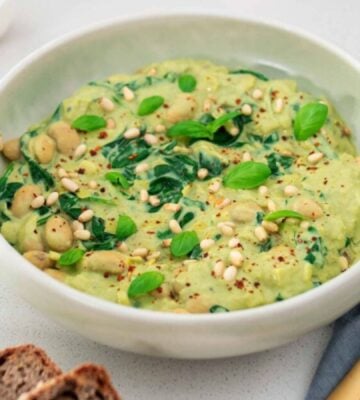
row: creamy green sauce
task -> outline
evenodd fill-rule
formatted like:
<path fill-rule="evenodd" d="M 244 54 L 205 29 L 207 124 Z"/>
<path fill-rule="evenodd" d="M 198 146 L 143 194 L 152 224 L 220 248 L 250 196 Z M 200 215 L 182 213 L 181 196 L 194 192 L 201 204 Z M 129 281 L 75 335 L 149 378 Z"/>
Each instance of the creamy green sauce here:
<path fill-rule="evenodd" d="M 1 233 L 14 247 L 46 272 L 75 288 L 110 301 L 145 309 L 190 313 L 245 309 L 286 299 L 320 285 L 344 271 L 359 258 L 360 224 L 360 163 L 348 129 L 329 101 L 301 92 L 293 80 L 262 80 L 250 73 L 231 73 L 228 68 L 205 61 L 177 60 L 149 66 L 132 75 L 115 75 L 104 81 L 90 83 L 62 102 L 51 118 L 31 127 L 21 138 L 22 158 L 14 162 L 14 168 L 0 184 Z M 239 165 L 249 159 L 270 166 L 271 174 L 262 184 L 252 189 L 234 189 L 223 185 L 223 178 L 231 166 Z M 293 122 L 302 106 L 318 101 L 328 105 L 328 117 L 318 133 L 303 141 L 295 140 Z M 238 115 L 219 127 L 213 139 L 170 138 L 167 134 L 170 128 L 182 121 L 200 121 L 205 124 L 231 111 L 238 111 Z M 59 245 L 69 233 L 51 239 L 49 220 L 58 214 L 71 225 L 86 208 L 92 210 L 94 217 L 82 227 L 90 234 L 84 241 L 71 234 L 69 244 Z M 14 208 L 14 192 L 29 184 L 37 184 L 40 195 L 47 199 L 52 192 L 57 192 L 61 198 L 49 206 L 45 204 L 38 208 L 30 206 L 20 214 Z M 183 231 L 196 233 L 200 243 L 182 258 L 171 255 L 170 242 L 176 235 L 169 227 L 170 220 L 177 220 Z M 136 277 L 148 271 L 158 271 L 164 280 L 160 287 L 145 294 L 128 298 L 129 285 Z M 87 149 L 76 159 L 73 148 L 66 155 L 54 129 L 65 122 L 67 127 L 62 134 L 76 135 Z M 95 114 L 105 120 L 107 126 L 87 132 L 70 128 L 78 117 Z M 285 219 L 269 225 L 263 222 L 263 217 L 275 210 L 296 210 L 302 214 L 303 220 Z M 117 223 L 119 215 L 126 215 L 135 222 L 136 231 L 124 240 L 117 239 Z M 74 265 L 64 266 L 58 262 L 62 253 L 76 247 L 86 252 Z M 138 115 L 141 102 L 151 96 L 159 96 L 164 100 L 158 108 L 147 115 Z M 47 161 L 36 139 L 42 135 L 50 136 L 56 149 Z M 73 194 L 61 180 L 62 169 L 79 188 Z M 234 251 L 240 252 L 241 260 L 234 274 L 229 268 L 233 263 Z M 139 137 L 126 139 L 123 134 L 133 128 L 140 128 Z M 126 181 L 108 180 L 107 172 L 119 172 Z M 182 88 L 178 78 L 185 74 L 191 75 L 197 82 L 186 82 Z M 179 211 L 169 211 L 167 203 L 178 204 Z M 43 259 L 41 263 L 32 261 L 34 255 Z"/>

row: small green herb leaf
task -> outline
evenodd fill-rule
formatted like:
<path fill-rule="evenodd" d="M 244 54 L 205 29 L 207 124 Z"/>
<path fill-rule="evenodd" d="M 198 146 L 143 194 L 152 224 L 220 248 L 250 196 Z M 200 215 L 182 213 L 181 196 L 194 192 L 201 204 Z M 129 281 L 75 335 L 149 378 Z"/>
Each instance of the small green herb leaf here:
<path fill-rule="evenodd" d="M 105 178 L 107 180 L 111 182 L 111 183 L 115 185 L 119 185 L 124 189 L 128 189 L 130 186 L 130 184 L 124 175 L 118 172 L 114 171 L 106 173 Z"/>
<path fill-rule="evenodd" d="M 195 231 L 184 231 L 174 236 L 172 240 L 170 249 L 172 254 L 177 257 L 181 257 L 186 255 L 190 253 L 199 243 L 199 239 Z"/>
<path fill-rule="evenodd" d="M 205 139 L 213 139 L 213 134 L 203 123 L 196 121 L 189 120 L 187 121 L 182 121 L 174 125 L 168 130 L 167 135 L 170 137 L 188 137 L 200 139 L 204 138 Z"/>
<path fill-rule="evenodd" d="M 163 274 L 159 272 L 155 271 L 150 271 L 143 273 L 135 278 L 131 283 L 128 289 L 128 297 L 132 299 L 138 297 L 145 295 L 154 290 L 160 287 L 164 280 L 165 279 Z"/>
<path fill-rule="evenodd" d="M 139 106 L 138 111 L 138 115 L 141 116 L 145 116 L 150 114 L 157 110 L 158 108 L 162 106 L 164 102 L 164 98 L 161 96 L 151 96 L 142 100 Z"/>
<path fill-rule="evenodd" d="M 129 216 L 125 215 L 120 215 L 118 218 L 116 232 L 116 237 L 120 240 L 124 240 L 133 234 L 137 231 L 137 228 L 135 222 Z"/>
<path fill-rule="evenodd" d="M 230 168 L 226 174 L 223 179 L 224 186 L 235 189 L 250 189 L 255 188 L 259 186 L 266 181 L 267 178 L 271 175 L 271 171 L 269 167 L 265 164 L 257 162 L 251 161 L 247 161 Z"/>
<path fill-rule="evenodd" d="M 85 251 L 76 247 L 65 252 L 60 256 L 59 263 L 62 266 L 69 266 L 73 265 L 77 263 L 81 260 L 85 253 Z"/>
<path fill-rule="evenodd" d="M 230 311 L 226 308 L 222 306 L 218 305 L 214 305 L 210 307 L 209 312 L 212 313 L 221 313 L 228 312 Z"/>
<path fill-rule="evenodd" d="M 214 133 L 219 129 L 226 123 L 231 120 L 240 115 L 240 112 L 238 111 L 232 111 L 221 116 L 216 119 L 208 124 L 207 126 L 210 131 L 210 132 Z"/>
<path fill-rule="evenodd" d="M 252 75 L 259 79 L 264 81 L 268 81 L 269 79 L 269 78 L 265 76 L 265 75 L 257 71 L 243 69 L 239 69 L 239 70 L 230 71 L 231 74 L 247 74 Z"/>
<path fill-rule="evenodd" d="M 325 104 L 319 103 L 309 103 L 300 108 L 296 115 L 294 123 L 294 131 L 295 137 L 298 141 L 302 141 L 306 140 L 318 132 L 320 128 L 324 125 L 328 114 L 328 108 Z"/>
<path fill-rule="evenodd" d="M 264 220 L 269 221 L 273 221 L 284 218 L 292 218 L 299 219 L 301 220 L 305 218 L 305 216 L 297 212 L 290 210 L 277 210 L 279 211 L 275 211 L 268 214 L 264 217 Z"/>
<path fill-rule="evenodd" d="M 195 90 L 197 83 L 196 78 L 192 75 L 188 74 L 184 74 L 179 77 L 178 84 L 181 91 L 186 92 L 192 92 Z"/>
<path fill-rule="evenodd" d="M 99 116 L 95 115 L 83 115 L 79 117 L 72 123 L 72 127 L 80 131 L 89 132 L 97 130 L 105 127 L 106 125 L 106 120 L 103 118 Z"/>

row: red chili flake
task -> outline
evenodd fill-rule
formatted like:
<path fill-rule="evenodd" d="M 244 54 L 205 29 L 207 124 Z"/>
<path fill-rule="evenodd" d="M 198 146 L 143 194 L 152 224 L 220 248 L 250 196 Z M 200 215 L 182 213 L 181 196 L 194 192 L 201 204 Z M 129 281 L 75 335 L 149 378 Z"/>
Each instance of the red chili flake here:
<path fill-rule="evenodd" d="M 164 103 L 163 106 L 165 109 L 169 108 L 169 105 L 166 103 Z"/>
<path fill-rule="evenodd" d="M 161 287 L 160 287 L 155 290 L 159 293 L 162 293 L 163 292 L 163 288 Z"/>
<path fill-rule="evenodd" d="M 99 139 L 104 139 L 108 137 L 108 133 L 105 131 L 101 131 L 98 136 Z"/>
<path fill-rule="evenodd" d="M 235 102 L 238 106 L 241 102 L 241 99 L 239 98 L 235 100 Z"/>
<path fill-rule="evenodd" d="M 109 272 L 104 272 L 103 276 L 105 277 L 103 278 L 107 278 L 111 275 L 110 274 Z"/>
<path fill-rule="evenodd" d="M 136 266 L 132 265 L 131 264 L 128 268 L 129 273 L 130 272 L 133 272 L 136 268 Z"/>
<path fill-rule="evenodd" d="M 152 235 L 156 233 L 153 231 L 147 231 L 146 233 Z"/>
<path fill-rule="evenodd" d="M 234 284 L 234 287 L 235 285 L 238 289 L 242 289 L 244 288 L 244 284 L 242 280 L 236 280 Z"/>
<path fill-rule="evenodd" d="M 91 149 L 90 152 L 91 157 L 92 156 L 96 156 L 97 154 L 97 150 L 95 149 Z"/>
<path fill-rule="evenodd" d="M 285 260 L 286 259 L 282 256 L 279 256 L 278 259 L 279 262 L 284 262 Z"/>
<path fill-rule="evenodd" d="M 117 281 L 119 282 L 125 279 L 125 277 L 119 274 L 117 277 Z"/>

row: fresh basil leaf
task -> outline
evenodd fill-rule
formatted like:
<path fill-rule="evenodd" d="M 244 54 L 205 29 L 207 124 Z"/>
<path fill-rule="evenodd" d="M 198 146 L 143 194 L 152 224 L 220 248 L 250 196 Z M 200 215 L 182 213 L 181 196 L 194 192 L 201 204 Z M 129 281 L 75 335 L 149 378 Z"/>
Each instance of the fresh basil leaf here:
<path fill-rule="evenodd" d="M 265 164 L 257 162 L 251 161 L 246 161 L 248 162 L 243 162 L 230 168 L 223 178 L 224 186 L 234 189 L 252 189 L 257 187 L 264 183 L 271 174 L 270 168 Z"/>
<path fill-rule="evenodd" d="M 302 141 L 306 140 L 318 132 L 320 128 L 324 125 L 328 114 L 328 109 L 327 105 L 320 103 L 312 102 L 314 103 L 309 103 L 301 107 L 299 111 L 297 112 L 294 123 L 294 133 L 295 137 L 298 141 Z"/>
<path fill-rule="evenodd" d="M 141 116 L 145 116 L 150 114 L 157 110 L 158 108 L 162 106 L 164 102 L 164 98 L 161 96 L 151 96 L 142 100 L 139 106 L 138 111 L 138 115 Z"/>
<path fill-rule="evenodd" d="M 147 294 L 160 287 L 165 279 L 163 274 L 157 271 L 150 271 L 143 273 L 136 277 L 130 284 L 127 294 L 130 299 L 136 298 Z"/>
<path fill-rule="evenodd" d="M 206 126 L 200 122 L 191 120 L 181 121 L 174 125 L 166 132 L 169 137 L 187 137 L 199 139 L 213 139 L 213 133 L 209 130 L 207 126 Z"/>
<path fill-rule="evenodd" d="M 212 313 L 221 313 L 228 312 L 230 311 L 226 308 L 222 306 L 218 305 L 214 305 L 210 307 L 209 312 Z"/>
<path fill-rule="evenodd" d="M 124 189 L 128 189 L 130 186 L 130 184 L 124 175 L 118 172 L 114 171 L 106 173 L 105 178 L 107 180 L 111 182 L 112 184 L 121 186 Z"/>
<path fill-rule="evenodd" d="M 188 74 L 184 74 L 180 76 L 178 80 L 178 84 L 181 91 L 189 93 L 189 92 L 193 92 L 195 90 L 197 83 L 196 78 L 192 75 Z"/>
<path fill-rule="evenodd" d="M 85 251 L 76 247 L 65 252 L 60 256 L 59 260 L 59 264 L 62 266 L 69 266 L 73 265 L 77 263 L 81 260 L 85 253 Z"/>
<path fill-rule="evenodd" d="M 124 240 L 130 236 L 137 232 L 137 227 L 133 219 L 126 215 L 120 215 L 118 218 L 116 230 L 116 237 L 120 240 Z"/>
<path fill-rule="evenodd" d="M 185 231 L 178 234 L 176 234 L 172 240 L 170 248 L 172 254 L 176 257 L 181 257 L 186 255 L 190 253 L 199 243 L 199 239 L 195 231 Z"/>
<path fill-rule="evenodd" d="M 208 124 L 207 127 L 213 135 L 216 131 L 217 131 L 224 125 L 229 121 L 239 116 L 241 112 L 237 111 L 233 111 L 228 113 L 227 113 L 217 118 L 213 121 Z"/>
<path fill-rule="evenodd" d="M 251 70 L 244 69 L 240 69 L 238 70 L 230 71 L 231 74 L 247 74 L 252 75 L 259 79 L 264 81 L 268 81 L 269 79 L 269 78 L 265 76 L 265 75 L 259 72 Z"/>
<path fill-rule="evenodd" d="M 267 221 L 273 221 L 284 218 L 293 218 L 302 220 L 306 217 L 305 216 L 297 212 L 290 210 L 278 210 L 265 215 L 264 220 Z"/>
<path fill-rule="evenodd" d="M 89 132 L 97 130 L 106 127 L 106 120 L 102 117 L 95 115 L 83 115 L 79 117 L 72 123 L 72 128 L 76 129 L 80 131 Z"/>

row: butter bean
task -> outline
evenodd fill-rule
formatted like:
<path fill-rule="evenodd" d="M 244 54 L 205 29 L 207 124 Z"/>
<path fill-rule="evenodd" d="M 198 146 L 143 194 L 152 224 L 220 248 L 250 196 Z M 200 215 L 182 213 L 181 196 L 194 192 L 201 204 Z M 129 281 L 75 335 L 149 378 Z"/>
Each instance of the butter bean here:
<path fill-rule="evenodd" d="M 55 140 L 58 151 L 62 154 L 66 155 L 70 155 L 74 154 L 75 149 L 80 145 L 81 141 L 80 137 L 76 130 L 72 129 L 70 125 L 62 120 L 51 125 L 48 129 L 48 135 Z"/>
<path fill-rule="evenodd" d="M 26 218 L 25 222 L 22 221 L 18 234 L 18 247 L 20 252 L 24 253 L 30 251 L 44 251 L 44 245 L 42 235 L 43 228 L 37 226 L 37 222 L 38 216 L 35 214 L 31 214 Z"/>
<path fill-rule="evenodd" d="M 315 201 L 311 199 L 302 198 L 298 198 L 294 203 L 293 206 L 293 210 L 302 214 L 309 218 L 313 219 L 317 219 L 321 217 L 323 213 L 321 206 Z"/>
<path fill-rule="evenodd" d="M 233 221 L 244 223 L 242 222 L 250 222 L 254 220 L 257 212 L 261 212 L 262 211 L 261 207 L 256 204 L 255 202 L 249 201 L 245 201 L 241 202 L 238 202 L 230 211 L 230 215 Z"/>
<path fill-rule="evenodd" d="M 13 140 L 6 141 L 3 146 L 3 151 L 2 149 L 3 154 L 8 160 L 13 161 L 20 159 L 21 155 L 20 146 L 20 140 L 18 139 L 11 139 Z"/>
<path fill-rule="evenodd" d="M 24 185 L 16 191 L 12 202 L 11 211 L 14 216 L 20 218 L 30 211 L 32 201 L 37 197 L 41 195 L 41 190 L 39 186 L 35 185 Z"/>
<path fill-rule="evenodd" d="M 191 119 L 197 107 L 197 103 L 195 99 L 192 95 L 186 94 L 181 94 L 175 98 L 173 103 L 168 110 L 167 115 L 167 120 L 172 123 L 175 123 L 187 119 Z"/>
<path fill-rule="evenodd" d="M 48 219 L 46 223 L 45 228 L 45 239 L 49 247 L 54 251 L 63 252 L 67 250 L 72 247 L 73 241 L 73 232 L 70 225 L 68 221 L 60 216 L 56 215 Z"/>
<path fill-rule="evenodd" d="M 34 153 L 37 160 L 42 164 L 47 164 L 51 162 L 54 156 L 56 148 L 56 144 L 54 140 L 50 137 L 47 135 L 43 134 L 34 138 L 33 147 Z"/>
<path fill-rule="evenodd" d="M 105 250 L 101 251 L 97 251 L 90 253 L 88 253 L 84 256 L 79 265 L 81 269 L 91 271 L 102 272 L 107 272 L 113 274 L 117 274 L 122 273 L 125 269 L 127 265 L 127 261 L 128 257 L 124 254 L 117 251 L 110 251 Z"/>
<path fill-rule="evenodd" d="M 45 251 L 31 250 L 33 251 L 28 251 L 23 254 L 23 255 L 27 260 L 40 269 L 44 269 L 51 268 L 55 265 L 54 261 L 50 259 L 48 253 L 44 252 Z"/>

